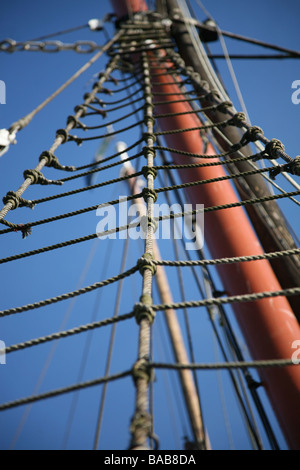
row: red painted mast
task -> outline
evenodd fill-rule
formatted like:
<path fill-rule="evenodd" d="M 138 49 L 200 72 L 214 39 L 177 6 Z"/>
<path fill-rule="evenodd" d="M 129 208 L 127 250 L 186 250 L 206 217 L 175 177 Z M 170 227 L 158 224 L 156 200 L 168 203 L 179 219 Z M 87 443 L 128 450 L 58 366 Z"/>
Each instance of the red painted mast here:
<path fill-rule="evenodd" d="M 279 296 L 250 302 L 237 303 L 233 305 L 236 316 L 249 348 L 254 359 L 290 359 L 293 352 L 293 342 L 300 339 L 300 327 L 285 297 Z M 205 214 L 205 240 L 213 257 L 217 258 L 264 254 L 260 243 L 242 207 L 230 208 Z M 300 435 L 299 431 L 300 421 L 299 405 L 300 387 L 300 367 L 289 366 L 282 368 L 259 369 L 260 376 L 287 441 L 291 449 L 300 449 Z M 280 285 L 268 261 L 260 260 L 219 266 L 218 271 L 228 295 L 234 295 L 281 290 Z M 205 184 L 186 189 L 188 197 L 193 204 L 203 204 L 208 207 L 238 202 L 236 194 L 229 180 L 215 183 Z M 166 84 L 173 81 L 172 75 L 155 75 L 155 81 L 161 84 L 154 89 L 170 94 L 164 96 L 165 105 L 155 107 L 155 113 L 179 113 L 192 109 L 187 102 L 173 103 L 170 101 L 184 99 L 177 84 Z M 194 153 L 200 154 L 204 152 L 202 140 L 198 130 L 164 136 L 168 146 Z M 196 181 L 226 176 L 221 166 L 181 170 L 179 174 L 183 182 Z M 201 126 L 199 119 L 193 114 L 188 114 L 159 119 L 159 125 L 162 130 L 181 129 Z M 118 17 L 128 14 L 127 6 L 129 3 L 131 12 L 143 11 L 147 9 L 145 1 L 127 1 L 111 0 Z M 177 164 L 196 162 L 191 158 L 181 157 L 174 153 L 173 158 Z M 213 149 L 210 145 L 207 150 L 207 154 L 215 154 Z M 159 72 L 161 65 L 158 63 L 153 73 Z M 202 162 L 197 158 L 196 163 Z"/>

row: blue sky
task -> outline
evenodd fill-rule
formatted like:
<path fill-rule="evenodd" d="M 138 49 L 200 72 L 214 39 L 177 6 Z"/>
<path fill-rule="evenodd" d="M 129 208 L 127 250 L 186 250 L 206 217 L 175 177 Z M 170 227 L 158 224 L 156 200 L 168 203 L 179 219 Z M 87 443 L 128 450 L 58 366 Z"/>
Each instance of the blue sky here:
<path fill-rule="evenodd" d="M 120 271 L 123 245 L 119 240 L 96 241 L 0 265 L 1 310 L 61 294 L 112 276 Z M 299 124 L 300 106 L 292 103 L 292 81 L 300 79 L 298 60 L 272 61 L 234 61 L 234 67 L 252 124 L 262 127 L 267 138 L 278 138 L 285 144 L 286 152 L 293 157 L 299 154 Z M 6 105 L 0 105 L 0 128 L 6 128 L 36 107 L 89 59 L 90 55 L 64 51 L 58 53 L 21 52 L 0 54 L 0 79 L 6 83 Z M 0 365 L 1 389 L 1 403 L 32 394 L 40 380 L 39 393 L 76 383 L 88 333 L 57 342 L 55 352 L 51 343 L 7 355 L 7 365 Z M 31 124 L 17 135 L 17 142 L 0 160 L 0 178 L 1 198 L 10 190 L 16 190 L 23 181 L 23 170 L 35 167 L 41 152 L 50 148 L 54 140 L 56 130 L 65 126 L 67 116 L 73 113 L 74 106 L 82 102 L 82 95 L 89 91 L 96 74 L 105 68 L 108 57 L 104 57 L 34 118 Z M 299 49 L 300 37 L 298 23 L 300 8 L 296 1 L 267 0 L 250 2 L 211 0 L 204 3 L 221 28 L 292 49 Z M 61 2 L 54 0 L 49 3 L 18 0 L 1 5 L 1 38 L 11 38 L 21 41 L 84 24 L 91 18 L 100 18 L 112 11 L 109 1 Z M 116 294 L 116 284 L 102 290 L 101 299 L 96 292 L 48 307 L 1 319 L 0 339 L 10 345 L 98 319 L 112 316 Z M 61 449 L 66 437 L 72 394 L 36 403 L 32 408 L 20 407 L 0 413 L 0 448 L 33 449 Z M 236 448 L 249 448 L 249 442 L 225 373 L 202 372 L 200 379 L 205 418 L 213 449 L 228 449 L 231 444 Z M 96 212 L 86 215 L 34 228 L 32 235 L 24 240 L 16 233 L 1 236 L 0 258 L 95 232 L 97 221 Z M 126 449 L 129 442 L 129 424 L 134 408 L 134 388 L 131 378 L 110 384 L 100 440 L 101 449 Z M 159 417 L 155 429 L 161 441 L 161 448 L 177 449 L 188 427 L 174 375 L 168 380 L 165 374 L 158 372 L 155 384 L 155 408 Z M 32 212 L 25 208 L 10 213 L 6 219 L 17 223 L 42 218 L 111 200 L 128 193 L 127 185 L 122 182 L 119 188 L 109 186 L 99 191 L 88 191 L 82 195 L 39 205 Z M 101 390 L 97 387 L 80 392 L 67 447 L 71 449 L 88 449 L 92 448 Z M 132 321 L 118 325 L 111 372 L 119 372 L 130 367 L 136 359 L 138 326 Z M 191 313 L 196 352 L 203 361 L 221 360 L 206 315 Z M 110 332 L 105 328 L 92 334 L 87 364 L 81 381 L 103 376 Z M 80 165 L 91 162 L 99 145 L 99 141 L 90 141 L 79 147 L 72 142 L 60 147 L 56 153 L 62 163 Z M 141 293 L 141 277 L 137 274 L 124 283 L 120 314 L 129 312 Z M 162 317 L 159 313 L 154 329 L 157 357 L 170 360 Z M 65 43 L 85 39 L 105 43 L 105 34 L 85 29 L 57 38 Z M 231 53 L 262 53 L 268 50 L 225 39 Z M 58 188 L 36 186 L 28 189 L 23 197 L 33 199 L 56 193 Z M 126 269 L 134 265 L 143 251 L 142 243 L 129 243 Z M 296 207 L 284 201 L 281 206 L 299 237 L 299 218 L 295 214 Z M 240 109 L 225 63 L 219 61 L 218 66 L 236 108 Z M 225 401 L 231 414 L 228 423 L 222 416 L 222 401 L 219 396 L 220 377 L 223 381 Z M 195 285 L 187 281 L 186 294 L 188 299 L 199 298 Z M 175 257 L 168 243 L 162 243 L 163 258 Z M 121 136 L 128 142 L 137 138 L 134 130 Z M 118 167 L 102 177 L 111 178 L 120 176 Z M 201 21 L 205 18 L 196 3 L 191 2 Z M 174 277 L 174 299 L 178 299 L 178 279 Z M 176 402 L 168 399 L 167 388 L 174 390 Z M 60 178 L 55 172 L 48 169 L 44 173 L 53 178 Z M 281 445 L 285 448 L 285 443 L 273 418 Z M 108 149 L 108 154 L 114 153 L 114 141 Z M 41 381 L 41 373 L 47 366 L 47 374 Z M 63 189 L 78 187 L 76 181 Z M 231 429 L 232 441 L 227 436 L 228 425 Z M 107 31 L 111 35 L 114 28 L 109 24 Z M 240 339 L 246 354 L 246 345 Z"/>

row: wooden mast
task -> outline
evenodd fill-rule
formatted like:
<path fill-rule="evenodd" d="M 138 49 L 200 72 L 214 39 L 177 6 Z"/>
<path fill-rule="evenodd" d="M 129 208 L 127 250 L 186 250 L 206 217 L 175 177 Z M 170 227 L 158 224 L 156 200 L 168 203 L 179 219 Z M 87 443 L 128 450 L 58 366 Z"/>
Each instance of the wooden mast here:
<path fill-rule="evenodd" d="M 276 201 L 270 201 L 257 205 L 246 205 L 246 210 L 265 251 L 270 252 L 292 249 L 297 247 L 287 226 L 286 221 Z M 212 90 L 217 86 L 225 97 L 226 93 L 209 63 L 203 57 L 205 50 L 202 51 L 202 58 L 197 53 L 190 32 L 184 23 L 184 15 L 177 0 L 166 0 L 169 16 L 178 20 L 173 22 L 172 30 L 179 51 L 187 66 L 192 66 L 195 71 L 200 74 L 202 80 L 206 81 Z M 300 257 L 291 256 L 269 261 L 282 287 L 286 288 L 300 286 Z M 261 174 L 256 174 L 233 180 L 242 200 L 249 199 L 253 197 L 263 197 L 271 195 Z M 241 140 L 241 132 L 237 127 L 228 126 L 223 129 L 221 134 L 212 130 L 216 140 L 224 152 L 229 150 L 229 142 L 235 143 Z M 246 172 L 254 169 L 248 161 L 233 161 L 241 155 L 248 156 L 252 154 L 250 146 L 245 146 L 237 153 L 233 153 L 230 157 L 232 161 L 229 166 L 229 170 L 233 167 L 235 172 Z M 300 324 L 300 296 L 293 296 L 288 299 Z M 225 115 L 217 111 L 208 111 L 207 115 L 213 123 L 223 120 Z M 211 105 L 204 98 L 200 101 L 203 107 Z M 237 112 L 232 106 L 232 113 Z"/>

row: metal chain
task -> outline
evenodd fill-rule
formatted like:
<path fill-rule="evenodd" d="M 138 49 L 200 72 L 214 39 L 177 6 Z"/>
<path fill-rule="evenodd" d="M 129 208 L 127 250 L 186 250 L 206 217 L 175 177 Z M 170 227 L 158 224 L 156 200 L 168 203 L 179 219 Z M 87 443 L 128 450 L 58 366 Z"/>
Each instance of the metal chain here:
<path fill-rule="evenodd" d="M 12 39 L 8 38 L 0 42 L 0 52 L 6 52 L 10 53 L 23 51 L 38 52 L 54 53 L 66 50 L 75 52 L 80 53 L 91 53 L 96 51 L 102 49 L 103 45 L 100 45 L 93 41 L 77 41 L 73 43 L 63 43 L 57 40 L 51 41 L 32 41 L 18 42 Z"/>

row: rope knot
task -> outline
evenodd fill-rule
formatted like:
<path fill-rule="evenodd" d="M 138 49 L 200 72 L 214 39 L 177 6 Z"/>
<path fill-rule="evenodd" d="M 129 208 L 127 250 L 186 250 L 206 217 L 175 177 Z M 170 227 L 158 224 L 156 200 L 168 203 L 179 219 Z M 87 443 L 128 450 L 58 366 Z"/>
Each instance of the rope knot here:
<path fill-rule="evenodd" d="M 152 143 L 154 143 L 156 140 L 156 136 L 152 133 L 148 132 L 144 132 L 143 135 L 143 140 L 146 142 L 148 142 L 148 139 L 152 139 Z"/>
<path fill-rule="evenodd" d="M 231 118 L 227 121 L 227 123 L 228 125 L 235 126 L 240 128 L 244 126 L 246 122 L 246 117 L 244 113 L 240 112 L 238 112 Z"/>
<path fill-rule="evenodd" d="M 67 142 L 69 137 L 69 134 L 67 130 L 65 129 L 58 129 L 56 132 L 56 138 L 60 137 L 62 138 L 62 142 L 61 142 L 62 144 Z"/>
<path fill-rule="evenodd" d="M 149 174 L 152 175 L 153 179 L 155 179 L 157 175 L 157 171 L 156 168 L 147 166 L 143 166 L 141 171 L 142 171 L 143 176 L 147 179 L 147 178 Z"/>
<path fill-rule="evenodd" d="M 200 74 L 196 72 L 193 70 L 190 74 L 190 78 L 196 82 L 197 82 L 198 85 L 201 85 L 201 78 Z"/>
<path fill-rule="evenodd" d="M 181 69 L 185 69 L 185 67 L 186 65 L 184 60 L 179 56 L 180 57 L 176 58 L 176 60 L 178 67 L 183 68 Z"/>
<path fill-rule="evenodd" d="M 153 102 L 146 102 L 143 107 L 144 111 L 148 110 L 150 108 L 152 110 L 153 110 L 155 106 Z M 149 93 L 147 96 L 149 97 Z M 151 97 L 152 99 L 152 94 Z"/>
<path fill-rule="evenodd" d="M 142 196 L 144 199 L 147 204 L 147 201 L 150 196 L 156 203 L 158 195 L 157 192 L 153 189 L 145 187 L 142 191 Z"/>
<path fill-rule="evenodd" d="M 151 270 L 153 276 L 154 275 L 156 274 L 157 267 L 155 263 L 154 262 L 153 254 L 151 253 L 145 253 L 142 257 L 138 259 L 137 264 L 138 267 L 140 272 L 142 276 L 146 268 L 147 269 Z"/>
<path fill-rule="evenodd" d="M 10 191 L 2 198 L 3 202 L 5 205 L 9 203 L 12 205 L 11 209 L 13 210 L 17 208 L 18 207 L 20 202 L 20 198 L 15 192 L 11 191 Z"/>
<path fill-rule="evenodd" d="M 138 360 L 137 360 L 132 369 L 132 376 L 135 383 L 140 379 L 143 379 L 149 382 L 152 380 L 152 369 L 150 366 L 148 358 L 142 358 Z"/>
<path fill-rule="evenodd" d="M 86 106 L 82 105 L 78 105 L 74 108 L 75 114 L 80 113 L 80 117 L 84 117 L 86 114 L 87 110 Z"/>
<path fill-rule="evenodd" d="M 100 84 L 96 84 L 92 87 L 95 89 L 98 89 L 97 93 L 103 93 L 111 96 L 115 93 L 112 90 L 104 87 L 103 88 L 101 82 Z"/>
<path fill-rule="evenodd" d="M 32 228 L 29 226 L 24 225 L 22 224 L 18 224 L 18 226 L 13 230 L 16 231 L 21 231 L 22 235 L 23 240 L 24 239 L 32 233 Z"/>
<path fill-rule="evenodd" d="M 271 141 L 266 144 L 265 149 L 262 153 L 262 156 L 265 157 L 269 156 L 271 158 L 276 159 L 279 157 L 277 153 L 278 149 L 279 150 L 283 152 L 285 151 L 285 148 L 281 141 L 276 139 L 272 139 Z"/>
<path fill-rule="evenodd" d="M 99 114 L 103 117 L 104 120 L 107 116 L 107 112 L 104 110 L 102 110 L 98 109 L 97 112 Z"/>
<path fill-rule="evenodd" d="M 103 107 L 107 107 L 106 106 L 105 102 L 98 97 L 94 97 L 94 101 L 93 102 L 98 104 Z M 106 114 L 107 114 L 105 111 L 105 116 L 106 118 Z M 99 109 L 98 112 L 101 112 Z"/>
<path fill-rule="evenodd" d="M 151 295 L 143 294 L 140 299 L 140 302 L 135 304 L 134 309 L 134 313 L 137 324 L 140 324 L 143 319 L 146 319 L 151 325 L 153 322 L 155 317 L 155 313 L 152 307 L 152 299 Z"/>
<path fill-rule="evenodd" d="M 145 116 L 144 119 L 144 123 L 147 127 L 148 125 L 148 123 L 151 122 L 154 127 L 155 122 L 155 118 L 152 116 Z"/>
<path fill-rule="evenodd" d="M 92 88 L 96 93 L 99 93 L 101 86 L 101 80 L 100 82 L 94 83 L 94 86 L 93 84 Z"/>
<path fill-rule="evenodd" d="M 6 195 L 6 196 L 3 197 L 3 202 L 4 204 L 11 203 L 12 205 L 11 210 L 13 210 L 20 206 L 20 207 L 24 207 L 25 206 L 30 208 L 33 209 L 35 205 L 32 201 L 24 199 L 16 194 L 14 191 L 8 191 Z"/>
<path fill-rule="evenodd" d="M 83 95 L 84 100 L 88 100 L 93 98 L 93 95 L 90 93 L 88 92 Z"/>
<path fill-rule="evenodd" d="M 295 175 L 300 176 L 300 156 L 296 156 L 294 160 L 290 163 L 288 165 L 290 166 L 290 170 L 291 174 Z"/>
<path fill-rule="evenodd" d="M 150 227 L 151 226 L 153 230 L 153 233 L 155 233 L 158 227 L 158 224 L 156 220 L 150 217 L 144 216 L 142 216 L 140 220 L 140 225 L 145 236 L 145 238 L 148 232 L 148 227 Z"/>
<path fill-rule="evenodd" d="M 296 156 L 294 160 L 289 163 L 279 166 L 276 167 L 270 170 L 269 174 L 271 179 L 275 180 L 275 178 L 279 173 L 287 171 L 288 172 L 293 175 L 300 176 L 300 156 Z"/>
<path fill-rule="evenodd" d="M 24 171 L 23 175 L 25 180 L 28 178 L 32 179 L 31 180 L 31 184 L 37 184 L 46 185 L 50 184 L 61 185 L 64 183 L 62 181 L 48 180 L 40 171 L 32 169 L 29 169 Z"/>
<path fill-rule="evenodd" d="M 233 107 L 232 102 L 228 101 L 225 101 L 217 105 L 216 110 L 222 112 L 220 113 L 226 114 L 228 110 L 228 108 Z"/>
<path fill-rule="evenodd" d="M 194 68 L 191 66 L 187 66 L 186 68 L 186 72 L 189 74 L 193 73 L 194 72 Z"/>
<path fill-rule="evenodd" d="M 80 128 L 84 130 L 85 132 L 87 126 L 79 121 L 79 119 L 72 115 L 69 115 L 67 119 L 67 125 L 72 124 L 72 127 L 75 128 Z"/>
<path fill-rule="evenodd" d="M 210 90 L 212 91 L 209 91 L 205 97 L 208 100 L 213 102 L 217 99 L 218 100 L 222 99 L 221 98 L 218 90 L 214 89 Z"/>
<path fill-rule="evenodd" d="M 205 80 L 200 80 L 199 84 L 201 89 L 205 92 L 208 93 L 209 93 L 210 87 L 209 83 Z"/>
<path fill-rule="evenodd" d="M 137 411 L 134 415 L 131 421 L 130 430 L 132 437 L 130 444 L 130 450 L 134 449 L 139 450 L 150 450 L 146 446 L 144 440 L 144 435 L 151 437 L 155 443 L 155 447 L 154 451 L 158 449 L 158 440 L 156 436 L 152 435 L 152 421 L 150 416 L 148 412 Z M 141 437 L 138 436 L 141 434 Z"/>
<path fill-rule="evenodd" d="M 260 127 L 256 126 L 251 126 L 244 134 L 240 142 L 241 146 L 247 145 L 250 142 L 254 142 L 259 139 L 259 135 L 263 135 L 263 131 Z"/>
<path fill-rule="evenodd" d="M 68 136 L 68 140 L 70 141 L 74 141 L 78 146 L 81 146 L 83 141 L 83 139 L 74 135 L 69 134 Z"/>
<path fill-rule="evenodd" d="M 74 171 L 77 169 L 73 166 L 69 166 L 61 165 L 59 162 L 58 158 L 52 153 L 48 151 L 43 151 L 45 152 L 42 152 L 39 158 L 39 161 L 43 160 L 42 159 L 46 160 L 46 164 L 44 164 L 48 167 L 52 167 L 56 169 L 68 171 Z"/>
<path fill-rule="evenodd" d="M 144 146 L 142 150 L 143 152 L 143 156 L 144 154 L 145 158 L 147 158 L 149 153 L 151 153 L 153 158 L 153 160 L 156 156 L 156 152 L 155 148 L 147 146 Z"/>

